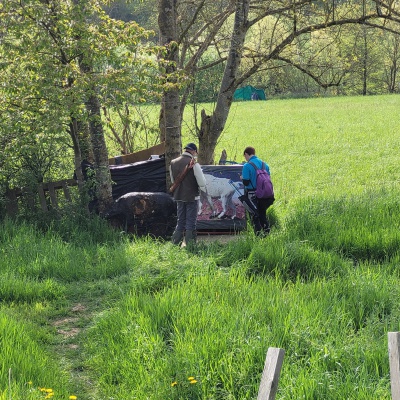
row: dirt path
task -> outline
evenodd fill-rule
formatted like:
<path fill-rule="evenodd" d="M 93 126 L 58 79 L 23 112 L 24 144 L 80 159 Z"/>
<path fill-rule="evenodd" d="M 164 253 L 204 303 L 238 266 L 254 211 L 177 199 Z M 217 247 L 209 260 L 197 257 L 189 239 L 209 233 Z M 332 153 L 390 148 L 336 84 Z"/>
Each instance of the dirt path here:
<path fill-rule="evenodd" d="M 57 334 L 57 339 L 54 345 L 54 351 L 62 361 L 66 370 L 68 371 L 74 384 L 75 394 L 78 394 L 78 398 L 84 400 L 91 400 L 97 398 L 95 390 L 95 386 L 91 380 L 89 372 L 86 368 L 82 346 L 82 335 L 84 335 L 86 330 L 91 324 L 93 315 L 88 306 L 82 303 L 72 303 L 62 318 L 51 321 L 52 326 L 55 327 Z"/>
<path fill-rule="evenodd" d="M 197 239 L 200 242 L 213 242 L 228 243 L 235 240 L 239 240 L 240 236 L 241 235 L 229 234 L 198 234 Z"/>

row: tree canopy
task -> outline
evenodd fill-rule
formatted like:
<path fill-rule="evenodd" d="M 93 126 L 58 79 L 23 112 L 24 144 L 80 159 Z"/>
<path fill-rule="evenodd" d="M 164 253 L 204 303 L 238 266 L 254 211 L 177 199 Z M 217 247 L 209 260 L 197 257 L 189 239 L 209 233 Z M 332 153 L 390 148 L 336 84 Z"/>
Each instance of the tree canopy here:
<path fill-rule="evenodd" d="M 311 78 L 315 83 L 324 88 L 338 87 L 350 71 L 355 71 L 355 64 L 361 65 L 363 86 L 365 86 L 367 73 L 372 74 L 372 64 L 366 65 L 372 59 L 374 46 L 368 45 L 366 38 L 374 29 L 398 35 L 399 11 L 398 5 L 390 1 L 370 1 L 364 0 L 336 2 L 332 1 L 311 1 L 307 0 L 289 1 L 273 0 L 268 2 L 257 0 L 236 0 L 220 2 L 205 0 L 188 4 L 184 1 L 160 0 L 163 5 L 160 11 L 168 9 L 169 26 L 176 26 L 175 31 L 170 32 L 169 40 L 175 43 L 175 63 L 189 78 L 189 82 L 195 80 L 199 70 L 222 63 L 224 67 L 213 111 L 209 114 L 202 109 L 200 122 L 196 127 L 196 134 L 199 141 L 201 163 L 214 163 L 214 151 L 225 125 L 236 89 L 256 75 L 271 70 L 288 66 Z M 187 84 L 180 92 L 180 96 L 170 108 L 180 109 L 181 115 L 176 118 L 177 125 L 185 107 L 191 86 Z M 206 65 L 201 62 L 206 54 L 212 54 L 216 57 Z M 360 40 L 360 34 L 363 39 L 364 46 Z M 354 53 L 358 47 L 358 56 Z"/>
<path fill-rule="evenodd" d="M 0 136 L 4 151 L 10 152 L 11 157 L 2 157 L 1 177 L 8 186 L 19 177 L 12 172 L 22 166 L 27 152 L 34 154 L 41 147 L 49 154 L 70 150 L 75 169 L 80 169 L 82 158 L 90 158 L 94 162 L 98 188 L 105 188 L 106 192 L 97 192 L 100 201 L 110 202 L 111 186 L 108 168 L 108 158 L 100 112 L 101 105 L 111 106 L 125 102 L 131 103 L 145 101 L 146 96 L 153 95 L 159 91 L 157 75 L 156 54 L 157 48 L 149 42 L 144 43 L 151 33 L 143 29 L 135 22 L 127 23 L 109 18 L 96 1 L 24 1 L 4 0 L 0 6 L 0 41 L 1 70 L 0 79 L 1 113 Z M 48 169 L 47 179 L 53 177 Z"/>

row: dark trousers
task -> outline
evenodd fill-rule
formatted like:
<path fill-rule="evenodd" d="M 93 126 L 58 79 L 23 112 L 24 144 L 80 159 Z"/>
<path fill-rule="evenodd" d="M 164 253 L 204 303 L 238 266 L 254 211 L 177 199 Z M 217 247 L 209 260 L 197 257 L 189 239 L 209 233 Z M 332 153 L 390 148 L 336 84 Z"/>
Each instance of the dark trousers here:
<path fill-rule="evenodd" d="M 177 201 L 177 221 L 176 230 L 181 232 L 186 231 L 195 231 L 196 229 L 197 221 L 198 201 L 189 202 Z"/>
<path fill-rule="evenodd" d="M 266 215 L 267 209 L 274 203 L 274 198 L 260 199 L 255 197 L 254 193 L 249 192 L 248 195 L 249 197 L 257 207 L 257 214 L 250 214 L 250 219 L 255 233 L 258 234 L 263 232 L 268 234 L 270 230 L 270 225 Z"/>

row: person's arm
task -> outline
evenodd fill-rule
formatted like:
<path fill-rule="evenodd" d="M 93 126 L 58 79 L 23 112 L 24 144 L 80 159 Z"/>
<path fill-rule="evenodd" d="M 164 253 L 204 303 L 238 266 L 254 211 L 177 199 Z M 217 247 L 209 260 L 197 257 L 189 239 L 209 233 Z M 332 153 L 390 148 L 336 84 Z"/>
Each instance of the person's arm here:
<path fill-rule="evenodd" d="M 206 181 L 203 172 L 199 163 L 195 163 L 193 167 L 194 175 L 196 179 L 197 183 L 199 187 L 202 191 L 205 191 Z"/>
<path fill-rule="evenodd" d="M 249 168 L 249 164 L 247 163 L 243 166 L 242 173 L 242 181 L 244 186 L 247 187 L 251 184 Z"/>
<path fill-rule="evenodd" d="M 173 177 L 171 165 L 169 167 L 169 171 L 170 175 L 171 183 L 174 183 L 174 177 Z"/>

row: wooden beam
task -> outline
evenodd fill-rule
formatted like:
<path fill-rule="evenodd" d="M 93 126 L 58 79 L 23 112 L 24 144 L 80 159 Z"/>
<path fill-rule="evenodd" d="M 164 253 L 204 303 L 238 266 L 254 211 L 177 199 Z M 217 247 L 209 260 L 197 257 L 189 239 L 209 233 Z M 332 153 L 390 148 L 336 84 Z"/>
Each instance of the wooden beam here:
<path fill-rule="evenodd" d="M 126 164 L 133 163 L 143 161 L 145 161 L 149 159 L 151 155 L 161 155 L 165 153 L 165 141 L 159 144 L 143 150 L 125 155 L 117 156 L 109 159 L 109 165 Z"/>
<path fill-rule="evenodd" d="M 258 394 L 257 400 L 274 400 L 277 392 L 280 374 L 281 369 L 285 352 L 283 349 L 270 347 L 267 352 L 265 363 Z"/>
<path fill-rule="evenodd" d="M 400 339 L 400 332 L 388 332 L 388 348 L 389 356 L 390 374 L 391 388 L 392 400 L 400 400 Z"/>
<path fill-rule="evenodd" d="M 77 186 L 77 182 L 75 180 L 71 179 L 66 179 L 68 180 L 62 180 L 53 182 L 43 183 L 43 189 L 45 190 L 49 190 L 50 186 L 51 187 L 55 189 L 61 189 L 65 186 L 63 185 L 72 186 Z"/>

